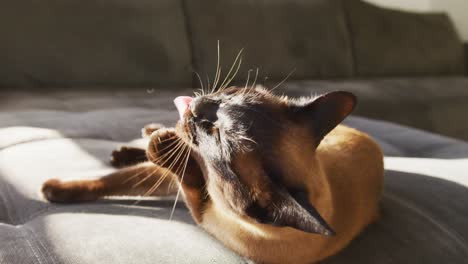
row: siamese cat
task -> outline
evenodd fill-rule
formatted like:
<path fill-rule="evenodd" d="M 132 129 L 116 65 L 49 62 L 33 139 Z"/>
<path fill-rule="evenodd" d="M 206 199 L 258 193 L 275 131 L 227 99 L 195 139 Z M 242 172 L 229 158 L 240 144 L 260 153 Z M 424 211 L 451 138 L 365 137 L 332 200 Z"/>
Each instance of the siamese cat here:
<path fill-rule="evenodd" d="M 339 124 L 355 107 L 357 98 L 351 93 L 339 91 L 311 98 L 292 99 L 276 96 L 262 87 L 243 88 L 229 87 L 209 94 L 192 97 L 177 97 L 174 101 L 181 117 L 174 128 L 160 128 L 148 125 L 143 131 L 150 139 L 148 149 L 123 148 L 113 152 L 113 164 L 117 166 L 128 165 L 111 174 L 95 180 L 63 181 L 53 179 L 46 182 L 41 189 L 45 198 L 52 202 L 68 203 L 93 201 L 104 196 L 121 195 L 171 195 L 180 191 L 196 223 L 232 250 L 259 263 L 314 263 L 335 254 L 345 247 L 367 226 L 379 217 L 379 203 L 383 182 L 383 155 L 378 145 L 366 134 Z"/>

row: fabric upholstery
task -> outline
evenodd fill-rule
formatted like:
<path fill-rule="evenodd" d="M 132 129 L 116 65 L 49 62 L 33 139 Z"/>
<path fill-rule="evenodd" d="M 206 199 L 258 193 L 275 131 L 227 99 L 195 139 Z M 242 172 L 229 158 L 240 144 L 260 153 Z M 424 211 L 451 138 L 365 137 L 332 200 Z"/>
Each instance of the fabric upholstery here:
<path fill-rule="evenodd" d="M 363 80 L 313 81 L 294 81 L 288 82 L 283 85 L 290 92 L 298 95 L 309 92 L 309 94 L 329 92 L 335 90 L 343 90 L 352 92 L 358 96 L 358 105 L 355 113 L 367 117 L 386 120 L 463 139 L 468 141 L 468 125 L 466 121 L 468 94 L 468 77 L 428 77 L 426 78 L 383 78 Z"/>
<path fill-rule="evenodd" d="M 43 1 L 25 0 L 3 2 L 0 6 L 0 35 L 2 40 L 0 44 L 0 87 L 36 87 L 105 86 L 109 87 L 126 86 L 169 86 L 174 87 L 191 85 L 191 56 L 180 1 L 164 0 L 136 0 L 130 1 L 114 0 L 82 1 L 72 0 L 68 1 L 48 0 Z"/>
<path fill-rule="evenodd" d="M 464 43 L 465 59 L 465 75 L 468 76 L 468 43 Z"/>
<path fill-rule="evenodd" d="M 113 170 L 108 163 L 109 152 L 122 144 L 146 145 L 145 140 L 138 140 L 140 127 L 147 123 L 158 122 L 171 126 L 178 116 L 171 102 L 176 95 L 187 95 L 190 91 L 158 91 L 151 93 L 142 88 L 133 90 L 85 91 L 15 91 L 2 93 L 0 107 L 0 238 L 0 263 L 40 263 L 45 264 L 72 263 L 244 263 L 248 261 L 232 252 L 194 225 L 187 209 L 179 202 L 173 220 L 168 220 L 174 198 L 156 199 L 125 197 L 114 197 L 88 204 L 68 205 L 50 204 L 42 200 L 38 192 L 42 182 L 52 177 L 64 179 L 97 177 Z M 333 264 L 350 263 L 464 263 L 468 256 L 468 211 L 466 206 L 468 182 L 467 174 L 468 146 L 465 142 L 385 122 L 350 116 L 345 123 L 371 134 L 384 149 L 386 171 L 381 220 L 370 227 L 345 250 L 324 262 Z M 293 87 L 286 93 L 299 95 Z M 311 93 L 306 90 L 303 95 Z"/>
<path fill-rule="evenodd" d="M 226 74 L 237 52 L 244 47 L 244 62 L 235 81 L 245 83 L 248 70 L 252 68 L 250 81 L 254 80 L 255 68 L 259 68 L 258 80 L 281 80 L 293 71 L 292 80 L 359 77 L 459 74 L 463 73 L 464 58 L 462 45 L 449 18 L 443 14 L 419 14 L 378 8 L 358 0 L 321 0 L 259 1 L 209 0 L 200 2 L 159 0 L 155 1 L 141 0 L 131 1 L 105 0 L 83 3 L 75 0 L 64 2 L 49 0 L 40 2 L 29 0 L 21 0 L 1 4 L 0 12 L 0 35 L 3 40 L 0 44 L 0 88 L 35 87 L 132 87 L 188 87 L 196 79 L 192 71 L 198 71 L 204 79 L 207 73 L 213 79 L 217 60 L 216 43 L 220 41 L 223 73 Z"/>
<path fill-rule="evenodd" d="M 347 29 L 341 1 L 337 0 L 294 0 L 286 1 L 276 0 L 268 1 L 208 0 L 200 2 L 185 0 L 188 24 L 192 41 L 194 61 L 194 68 L 204 77 L 206 73 L 214 77 L 217 61 L 217 41 L 220 40 L 222 66 L 223 72 L 227 73 L 236 54 L 243 48 L 245 52 L 244 56 L 243 65 L 236 80 L 240 80 L 245 83 L 247 71 L 252 68 L 251 81 L 253 81 L 256 67 L 259 67 L 259 79 L 281 80 L 295 68 L 294 78 L 303 79 L 307 78 L 350 77 L 352 73 L 352 61 L 349 35 Z"/>
<path fill-rule="evenodd" d="M 361 77 L 390 76 L 402 76 L 463 74 L 464 70 L 463 53 L 463 48 L 461 40 L 457 34 L 451 21 L 445 13 L 429 13 L 421 14 L 381 8 L 360 0 L 343 1 L 346 9 L 352 42 L 356 75 Z"/>

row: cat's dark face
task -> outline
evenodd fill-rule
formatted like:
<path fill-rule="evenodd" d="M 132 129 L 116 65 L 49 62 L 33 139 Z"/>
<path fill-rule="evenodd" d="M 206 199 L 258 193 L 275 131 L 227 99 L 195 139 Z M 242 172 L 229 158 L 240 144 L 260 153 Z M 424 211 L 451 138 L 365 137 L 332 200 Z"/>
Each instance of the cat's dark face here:
<path fill-rule="evenodd" d="M 182 135 L 192 142 L 195 149 L 207 160 L 211 162 L 226 162 L 230 163 L 237 157 L 247 152 L 256 151 L 271 145 L 281 131 L 281 127 L 288 124 L 281 124 L 280 121 L 285 118 L 282 113 L 287 105 L 285 101 L 278 98 L 261 89 L 243 89 L 232 87 L 219 92 L 186 100 L 187 109 L 181 109 L 181 119 L 178 125 L 182 127 Z"/>
<path fill-rule="evenodd" d="M 263 88 L 236 88 L 232 87 L 218 92 L 193 98 L 187 97 L 176 98 L 175 102 L 181 117 L 176 127 L 177 134 L 191 145 L 207 183 L 207 190 L 212 201 L 242 216 L 250 217 L 261 223 L 292 227 L 307 232 L 331 235 L 333 231 L 309 202 L 306 178 L 300 178 L 305 170 L 311 170 L 314 152 L 323 137 L 351 112 L 355 103 L 355 97 L 348 93 L 337 92 L 313 99 L 295 100 L 275 96 Z"/>

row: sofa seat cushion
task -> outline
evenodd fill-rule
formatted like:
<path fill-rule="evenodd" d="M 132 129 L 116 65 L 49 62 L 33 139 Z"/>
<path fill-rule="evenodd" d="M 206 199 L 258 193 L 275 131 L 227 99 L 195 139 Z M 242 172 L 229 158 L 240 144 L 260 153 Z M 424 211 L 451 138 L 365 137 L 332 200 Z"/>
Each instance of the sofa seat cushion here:
<path fill-rule="evenodd" d="M 108 164 L 109 153 L 124 142 L 76 137 L 68 138 L 64 136 L 35 138 L 35 128 L 18 128 L 12 133 L 27 133 L 31 135 L 31 141 L 10 145 L 0 151 L 0 232 L 2 239 L 0 243 L 0 262 L 5 263 L 136 263 L 208 263 L 212 262 L 225 263 L 243 263 L 242 259 L 226 249 L 222 245 L 195 226 L 188 211 L 180 200 L 172 220 L 168 220 L 174 200 L 150 200 L 120 197 L 87 204 L 71 205 L 61 205 L 44 202 L 39 193 L 40 184 L 50 177 L 63 179 L 96 177 L 112 171 Z"/>
<path fill-rule="evenodd" d="M 336 90 L 343 90 L 352 92 L 357 95 L 359 103 L 355 113 L 363 116 L 390 121 L 462 139 L 468 140 L 468 125 L 465 114 L 468 110 L 468 77 L 426 77 L 424 78 L 386 78 L 359 80 L 315 81 L 292 81 L 284 84 L 285 90 L 290 93 L 300 95 L 308 92 L 309 94 L 320 93 Z"/>
<path fill-rule="evenodd" d="M 183 203 L 179 201 L 173 220 L 168 220 L 174 201 L 174 197 L 160 198 L 111 197 L 93 203 L 70 205 L 51 204 L 44 201 L 38 192 L 42 182 L 52 177 L 64 179 L 97 177 L 114 170 L 108 163 L 109 153 L 121 144 L 134 144 L 143 146 L 147 143 L 139 138 L 140 126 L 155 121 L 171 126 L 178 116 L 171 102 L 176 95 L 188 94 L 188 91 L 175 92 L 157 91 L 149 95 L 145 88 L 126 91 L 92 92 L 60 92 L 50 91 L 46 93 L 20 91 L 4 93 L 2 98 L 11 103 L 0 105 L 0 237 L 0 263 L 241 263 L 249 261 L 232 252 L 195 225 Z M 323 263 L 442 263 L 462 263 L 468 256 L 468 211 L 464 202 L 468 199 L 466 170 L 468 162 L 468 143 L 380 121 L 376 121 L 358 117 L 349 117 L 346 124 L 370 133 L 384 147 L 386 168 L 385 188 L 382 200 L 382 219 L 370 227 L 345 250 Z"/>

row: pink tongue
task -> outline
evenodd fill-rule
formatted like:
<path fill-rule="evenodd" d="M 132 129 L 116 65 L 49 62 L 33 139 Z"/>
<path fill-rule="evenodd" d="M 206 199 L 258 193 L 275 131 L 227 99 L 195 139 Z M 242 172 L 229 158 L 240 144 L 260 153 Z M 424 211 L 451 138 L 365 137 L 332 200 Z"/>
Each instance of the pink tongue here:
<path fill-rule="evenodd" d="M 193 99 L 192 97 L 186 96 L 179 96 L 174 99 L 174 103 L 179 113 L 180 119 L 183 119 L 183 116 L 186 111 L 189 107 L 190 104 Z"/>

